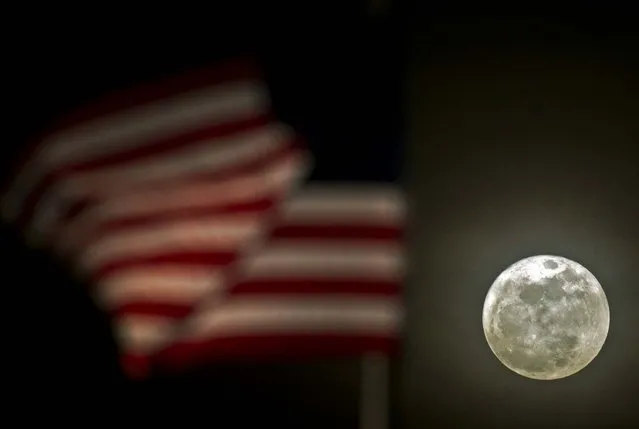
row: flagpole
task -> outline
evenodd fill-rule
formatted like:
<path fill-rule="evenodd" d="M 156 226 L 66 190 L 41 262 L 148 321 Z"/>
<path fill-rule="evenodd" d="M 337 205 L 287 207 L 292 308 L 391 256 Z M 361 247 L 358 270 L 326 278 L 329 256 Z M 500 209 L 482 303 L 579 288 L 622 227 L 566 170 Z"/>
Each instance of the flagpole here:
<path fill-rule="evenodd" d="M 370 354 L 363 356 L 361 366 L 362 364 L 360 399 L 360 429 L 388 429 L 389 424 L 388 383 L 389 379 L 388 374 L 389 366 L 388 357 L 382 354 Z"/>

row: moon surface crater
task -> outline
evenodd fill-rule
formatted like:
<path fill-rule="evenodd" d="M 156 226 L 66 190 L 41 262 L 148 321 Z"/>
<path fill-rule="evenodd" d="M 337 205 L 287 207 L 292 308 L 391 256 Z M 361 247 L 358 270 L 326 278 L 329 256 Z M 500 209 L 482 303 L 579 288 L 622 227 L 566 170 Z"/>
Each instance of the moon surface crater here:
<path fill-rule="evenodd" d="M 559 256 L 541 255 L 520 260 L 509 267 L 496 278 L 486 297 L 483 309 L 483 327 L 486 339 L 495 356 L 508 368 L 525 377 L 542 380 L 551 380 L 567 377 L 583 369 L 595 358 L 603 346 L 608 333 L 610 318 L 608 302 L 602 287 L 592 273 L 578 263 Z"/>

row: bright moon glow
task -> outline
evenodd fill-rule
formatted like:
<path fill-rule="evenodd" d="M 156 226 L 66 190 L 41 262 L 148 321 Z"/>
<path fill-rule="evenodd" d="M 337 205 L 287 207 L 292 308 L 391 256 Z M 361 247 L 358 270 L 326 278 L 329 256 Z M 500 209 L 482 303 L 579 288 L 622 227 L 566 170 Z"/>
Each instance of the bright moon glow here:
<path fill-rule="evenodd" d="M 483 308 L 483 328 L 488 344 L 495 355 L 506 367 L 523 376 L 541 380 L 552 380 L 566 377 L 576 373 L 588 365 L 599 353 L 607 337 L 610 319 L 609 308 L 605 293 L 594 275 L 578 263 L 562 257 L 546 255 L 541 255 L 523 259 L 513 264 L 500 274 L 489 289 Z"/>

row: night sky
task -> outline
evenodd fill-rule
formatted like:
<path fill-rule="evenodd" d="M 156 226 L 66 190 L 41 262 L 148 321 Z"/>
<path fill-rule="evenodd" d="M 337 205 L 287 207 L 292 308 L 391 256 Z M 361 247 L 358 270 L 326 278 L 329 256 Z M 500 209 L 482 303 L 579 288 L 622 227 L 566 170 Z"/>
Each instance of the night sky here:
<path fill-rule="evenodd" d="M 490 16 L 462 17 L 452 14 L 431 19 L 414 34 L 408 98 L 410 107 L 410 192 L 414 206 L 412 247 L 413 273 L 406 299 L 409 321 L 403 373 L 403 399 L 410 422 L 446 421 L 453 425 L 486 423 L 500 427 L 537 426 L 604 427 L 637 422 L 639 399 L 639 287 L 636 274 L 639 252 L 639 177 L 637 152 L 639 100 L 636 38 L 629 34 L 627 23 L 619 17 L 557 19 L 522 17 L 505 20 Z M 492 282 L 510 263 L 534 254 L 558 254 L 580 262 L 597 276 L 607 295 L 612 314 L 609 336 L 600 355 L 580 374 L 553 382 L 531 381 L 506 370 L 488 350 L 480 322 L 483 300 Z"/>
<path fill-rule="evenodd" d="M 256 51 L 266 66 L 276 105 L 282 117 L 316 141 L 332 137 L 336 147 L 350 145 L 350 151 L 325 149 L 321 156 L 339 158 L 335 168 L 372 169 L 384 180 L 397 174 L 401 154 L 406 160 L 401 182 L 406 186 L 411 206 L 409 242 L 411 269 L 406 288 L 407 324 L 402 357 L 393 363 L 393 427 L 419 428 L 430 427 L 639 427 L 639 168 L 639 75 L 638 46 L 628 14 L 593 11 L 579 16 L 539 11 L 536 15 L 473 13 L 430 7 L 397 6 L 386 19 L 371 25 L 362 6 L 340 11 L 327 6 L 267 9 L 249 15 L 243 2 L 207 15 L 194 11 L 172 12 L 172 21 L 141 20 L 132 13 L 99 8 L 78 16 L 56 8 L 57 19 L 34 18 L 25 11 L 15 11 L 26 33 L 41 32 L 36 41 L 21 35 L 8 51 L 7 104 L 13 106 L 3 145 L 5 165 L 56 113 L 115 88 L 166 75 L 240 53 Z M 37 315 L 5 329 L 12 342 L 12 361 L 24 375 L 14 391 L 24 390 L 26 382 L 63 391 L 75 385 L 96 392 L 113 389 L 114 410 L 149 402 L 143 413 L 163 417 L 169 406 L 199 417 L 224 415 L 241 423 L 280 424 L 285 421 L 293 427 L 343 427 L 354 423 L 357 411 L 357 362 L 305 365 L 225 366 L 139 386 L 125 383 L 118 372 L 114 345 L 106 322 L 62 271 L 41 256 L 20 247 L 14 234 L 6 227 L 1 238 L 9 276 L 20 280 L 9 285 L 19 304 L 10 310 Z M 484 338 L 481 323 L 482 302 L 492 282 L 506 266 L 524 257 L 542 253 L 561 255 L 581 263 L 597 277 L 607 294 L 612 318 L 608 339 L 600 355 L 578 375 L 551 382 L 526 379 L 506 369 L 493 355 Z M 397 141 L 397 158 L 383 160 L 370 154 L 361 162 L 351 154 L 386 142 Z"/>

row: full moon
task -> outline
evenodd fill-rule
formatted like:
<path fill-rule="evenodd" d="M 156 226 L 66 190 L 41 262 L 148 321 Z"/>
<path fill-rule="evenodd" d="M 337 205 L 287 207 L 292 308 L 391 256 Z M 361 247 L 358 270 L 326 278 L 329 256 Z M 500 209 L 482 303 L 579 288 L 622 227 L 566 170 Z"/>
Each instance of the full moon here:
<path fill-rule="evenodd" d="M 493 353 L 505 366 L 519 375 L 538 380 L 551 380 L 563 378 L 574 374 L 586 367 L 599 353 L 606 339 L 609 328 L 610 316 L 607 298 L 599 282 L 591 272 L 576 262 L 559 256 L 541 255 L 523 259 L 513 264 L 500 274 L 489 289 L 484 303 L 482 319 L 486 339 Z"/>

